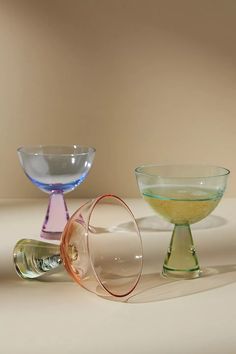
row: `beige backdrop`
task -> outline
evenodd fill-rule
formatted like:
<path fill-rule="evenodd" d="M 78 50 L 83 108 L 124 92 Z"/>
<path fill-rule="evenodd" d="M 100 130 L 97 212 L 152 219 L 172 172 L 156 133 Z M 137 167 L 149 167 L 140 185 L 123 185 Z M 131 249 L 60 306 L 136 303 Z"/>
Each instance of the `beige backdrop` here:
<path fill-rule="evenodd" d="M 108 191 L 124 196 L 139 196 L 133 171 L 137 165 L 145 163 L 196 162 L 222 165 L 232 170 L 228 194 L 236 197 L 236 0 L 231 0 L 96 0 L 0 0 L 0 159 L 1 163 L 0 184 L 0 197 L 35 197 L 44 195 L 26 179 L 22 171 L 16 155 L 16 148 L 21 145 L 40 144 L 66 144 L 75 143 L 94 146 L 97 150 L 95 162 L 88 178 L 71 196 L 91 197 Z"/>

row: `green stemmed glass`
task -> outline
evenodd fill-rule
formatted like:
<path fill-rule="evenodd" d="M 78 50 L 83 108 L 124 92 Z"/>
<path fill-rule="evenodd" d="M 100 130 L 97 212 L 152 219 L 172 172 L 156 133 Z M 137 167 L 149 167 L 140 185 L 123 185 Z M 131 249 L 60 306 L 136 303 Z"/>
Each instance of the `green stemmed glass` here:
<path fill-rule="evenodd" d="M 170 244 L 164 261 L 163 270 L 163 275 L 169 277 L 187 279 L 196 278 L 200 276 L 200 268 L 191 232 L 190 225 L 201 220 L 211 213 L 216 208 L 224 193 L 230 171 L 225 168 L 215 166 L 195 165 L 144 165 L 135 169 L 135 173 L 140 191 L 143 197 L 146 201 L 158 214 L 171 223 L 174 224 L 174 228 Z"/>

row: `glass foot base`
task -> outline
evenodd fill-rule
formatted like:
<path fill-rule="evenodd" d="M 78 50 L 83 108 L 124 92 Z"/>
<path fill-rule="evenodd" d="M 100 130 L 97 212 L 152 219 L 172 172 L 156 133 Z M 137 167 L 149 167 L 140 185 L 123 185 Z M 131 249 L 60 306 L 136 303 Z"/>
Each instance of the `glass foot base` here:
<path fill-rule="evenodd" d="M 162 274 L 165 278 L 182 279 L 194 279 L 200 277 L 201 271 L 199 267 L 193 269 L 183 270 L 174 269 L 164 266 L 163 269 Z"/>
<path fill-rule="evenodd" d="M 40 235 L 42 239 L 43 238 L 49 240 L 60 240 L 62 233 L 63 232 L 49 232 L 41 231 Z"/>

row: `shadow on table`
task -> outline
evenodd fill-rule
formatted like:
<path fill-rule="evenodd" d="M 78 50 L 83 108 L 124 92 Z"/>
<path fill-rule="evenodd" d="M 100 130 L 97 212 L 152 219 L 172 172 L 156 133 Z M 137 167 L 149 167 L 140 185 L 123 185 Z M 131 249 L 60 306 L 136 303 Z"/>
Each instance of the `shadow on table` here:
<path fill-rule="evenodd" d="M 200 278 L 189 280 L 176 280 L 164 278 L 161 273 L 146 274 L 142 275 L 139 283 L 134 292 L 125 299 L 122 300 L 129 303 L 141 303 L 166 300 L 198 293 L 214 289 L 236 282 L 236 264 L 234 265 L 225 265 L 213 266 L 202 269 L 202 273 Z M 142 233 L 148 232 L 169 231 L 173 230 L 173 225 L 160 218 L 156 215 L 148 216 L 136 219 L 139 228 Z M 197 223 L 192 225 L 191 228 L 196 230 L 200 230 L 220 227 L 227 224 L 227 220 L 221 216 L 213 215 L 209 215 L 208 217 Z M 129 223 L 118 226 L 125 228 L 129 228 Z M 117 299 L 111 298 L 109 300 L 115 300 Z"/>
<path fill-rule="evenodd" d="M 142 217 L 136 219 L 137 224 L 141 232 L 152 232 L 165 231 L 169 231 L 173 230 L 173 224 L 170 223 L 161 218 L 157 215 L 152 215 L 150 216 Z M 191 225 L 191 229 L 194 230 L 208 229 L 213 228 L 220 227 L 226 224 L 227 224 L 227 220 L 224 218 L 220 216 L 216 215 L 209 215 L 208 217 L 195 224 Z M 119 229 L 128 229 L 133 228 L 133 224 L 129 223 L 123 223 L 118 226 Z"/>
<path fill-rule="evenodd" d="M 176 280 L 164 278 L 160 273 L 146 274 L 142 275 L 136 289 L 129 296 L 122 298 L 116 298 L 112 296 L 108 296 L 101 292 L 101 296 L 106 300 L 134 304 L 142 303 L 157 302 L 186 296 L 208 291 L 228 285 L 236 282 L 236 264 L 230 265 L 222 265 L 203 268 L 201 276 L 200 278 L 189 280 Z M 68 282 L 74 282 L 62 268 L 60 271 L 54 274 L 50 274 L 40 277 L 37 281 L 46 282 L 59 282 L 63 283 Z M 5 279 L 0 277 L 1 281 L 2 282 L 11 280 L 8 278 Z"/>
<path fill-rule="evenodd" d="M 232 265 L 223 265 L 204 268 L 200 278 L 189 280 L 172 280 L 164 278 L 160 273 L 143 275 L 135 291 L 124 300 L 125 302 L 132 303 L 143 303 L 167 300 L 203 292 L 225 286 L 236 282 L 236 264 Z"/>
<path fill-rule="evenodd" d="M 104 296 L 107 300 L 127 302 L 128 303 L 143 303 L 167 300 L 194 294 L 218 288 L 236 282 L 236 264 L 230 265 L 221 265 L 204 268 L 200 278 L 189 280 L 172 280 L 165 278 L 159 273 L 143 274 L 137 287 L 133 293 L 125 298 L 116 298 L 109 296 Z M 136 219 L 141 232 L 170 231 L 173 226 L 154 215 Z M 62 265 L 60 268 L 41 277 L 37 280 L 44 282 L 71 282 L 72 280 L 66 272 Z M 227 220 L 222 217 L 214 215 L 210 215 L 209 217 L 192 226 L 193 229 L 206 229 L 219 227 L 226 224 Z M 118 229 L 129 228 L 129 223 L 118 225 Z M 9 276 L 5 273 L 0 281 L 9 280 Z M 224 254 L 226 250 L 221 249 Z M 148 256 L 147 259 L 151 261 Z"/>

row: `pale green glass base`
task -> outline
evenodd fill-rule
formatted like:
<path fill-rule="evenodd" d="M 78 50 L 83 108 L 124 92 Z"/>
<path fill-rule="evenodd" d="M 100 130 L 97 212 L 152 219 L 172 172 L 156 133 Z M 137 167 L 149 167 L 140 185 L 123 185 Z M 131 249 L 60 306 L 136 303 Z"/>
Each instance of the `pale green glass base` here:
<path fill-rule="evenodd" d="M 175 279 L 194 279 L 199 277 L 201 272 L 199 266 L 197 269 L 179 270 L 167 268 L 166 266 L 163 266 L 162 276 Z"/>
<path fill-rule="evenodd" d="M 33 279 L 38 277 L 44 274 L 49 271 L 53 270 L 59 267 L 62 262 L 60 256 L 60 251 L 59 247 L 60 246 L 40 241 L 34 240 L 21 239 L 15 246 L 13 254 L 15 267 L 16 271 L 21 278 L 28 279 Z"/>
<path fill-rule="evenodd" d="M 190 228 L 188 224 L 184 225 L 176 225 L 173 232 L 172 237 L 163 266 L 163 270 L 162 274 L 166 277 L 181 279 L 191 279 L 196 278 L 200 276 L 200 269 L 196 253 Z"/>

